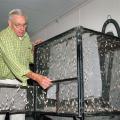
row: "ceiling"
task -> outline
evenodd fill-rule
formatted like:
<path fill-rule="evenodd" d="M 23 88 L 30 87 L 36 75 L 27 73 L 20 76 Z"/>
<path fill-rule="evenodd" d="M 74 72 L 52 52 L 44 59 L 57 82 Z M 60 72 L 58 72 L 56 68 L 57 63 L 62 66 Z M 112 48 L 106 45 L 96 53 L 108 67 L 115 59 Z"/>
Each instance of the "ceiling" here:
<path fill-rule="evenodd" d="M 84 3 L 88 1 L 89 0 L 0 0 L 0 30 L 6 27 L 7 26 L 8 14 L 10 10 L 18 8 L 23 10 L 27 15 L 29 19 L 29 24 L 28 31 L 30 35 L 32 35 L 37 32 L 41 29 L 47 24 L 51 21 L 57 18 L 58 17 L 63 15 L 75 7 L 79 5 L 83 5 Z"/>

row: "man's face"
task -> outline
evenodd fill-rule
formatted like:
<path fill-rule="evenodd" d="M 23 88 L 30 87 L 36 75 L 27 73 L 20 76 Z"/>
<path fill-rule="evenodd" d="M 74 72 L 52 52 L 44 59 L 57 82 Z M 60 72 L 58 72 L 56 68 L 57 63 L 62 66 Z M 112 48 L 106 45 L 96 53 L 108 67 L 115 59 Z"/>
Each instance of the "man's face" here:
<path fill-rule="evenodd" d="M 26 31 L 27 25 L 26 17 L 25 16 L 15 15 L 13 16 L 12 17 L 8 22 L 10 28 L 15 32 L 18 37 L 23 37 Z"/>

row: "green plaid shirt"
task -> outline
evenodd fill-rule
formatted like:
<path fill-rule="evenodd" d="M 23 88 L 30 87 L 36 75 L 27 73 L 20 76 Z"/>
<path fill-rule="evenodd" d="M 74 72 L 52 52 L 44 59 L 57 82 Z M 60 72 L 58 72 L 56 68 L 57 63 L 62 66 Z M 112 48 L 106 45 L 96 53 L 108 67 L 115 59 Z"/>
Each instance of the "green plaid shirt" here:
<path fill-rule="evenodd" d="M 15 34 L 11 28 L 7 27 L 7 28 L 0 32 L 0 79 L 14 79 L 16 78 L 20 80 L 23 84 L 23 85 L 27 85 L 27 80 L 28 78 L 24 75 L 30 71 L 29 66 L 30 63 L 33 62 L 32 46 L 30 40 L 30 39 L 27 33 L 26 33 L 22 39 L 21 41 L 18 36 Z"/>

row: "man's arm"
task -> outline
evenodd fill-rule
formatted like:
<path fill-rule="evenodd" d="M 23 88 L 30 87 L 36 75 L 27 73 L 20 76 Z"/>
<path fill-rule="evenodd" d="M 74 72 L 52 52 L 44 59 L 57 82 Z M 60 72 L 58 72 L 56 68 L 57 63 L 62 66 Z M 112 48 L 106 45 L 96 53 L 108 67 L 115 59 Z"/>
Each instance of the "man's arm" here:
<path fill-rule="evenodd" d="M 52 84 L 51 80 L 46 77 L 42 75 L 40 75 L 31 71 L 32 72 L 29 72 L 25 75 L 29 78 L 30 78 L 35 81 L 44 89 L 45 89 L 51 86 Z"/>

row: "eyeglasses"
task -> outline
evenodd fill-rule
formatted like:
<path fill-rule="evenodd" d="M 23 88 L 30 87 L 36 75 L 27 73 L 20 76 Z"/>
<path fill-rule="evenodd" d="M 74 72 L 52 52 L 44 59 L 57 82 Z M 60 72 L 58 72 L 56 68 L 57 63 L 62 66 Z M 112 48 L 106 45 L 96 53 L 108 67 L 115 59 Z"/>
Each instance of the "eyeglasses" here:
<path fill-rule="evenodd" d="M 27 27 L 27 23 L 23 24 L 15 24 L 13 25 L 17 28 L 26 28 Z"/>

